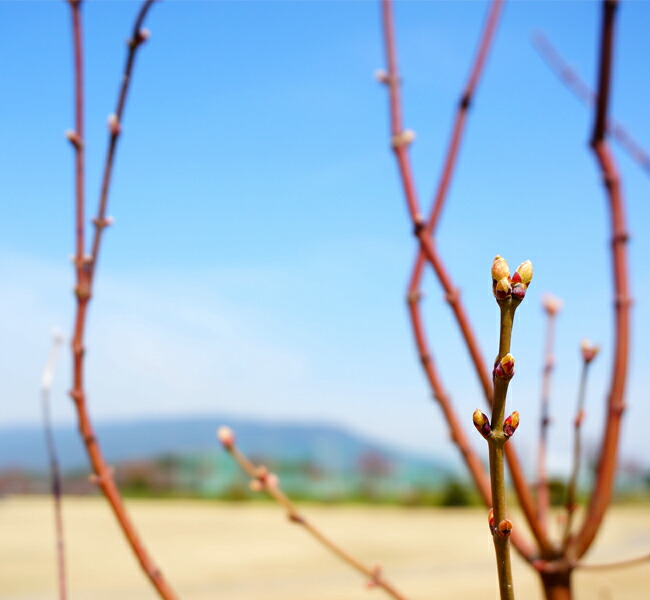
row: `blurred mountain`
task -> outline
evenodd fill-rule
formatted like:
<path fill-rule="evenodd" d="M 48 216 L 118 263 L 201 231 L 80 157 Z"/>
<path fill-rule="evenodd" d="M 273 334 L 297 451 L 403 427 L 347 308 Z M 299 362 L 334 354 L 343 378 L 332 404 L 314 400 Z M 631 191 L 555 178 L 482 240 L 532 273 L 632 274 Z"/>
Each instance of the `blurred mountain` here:
<path fill-rule="evenodd" d="M 212 415 L 198 417 L 180 417 L 176 419 L 146 419 L 98 424 L 96 432 L 108 463 L 115 463 L 152 459 L 164 456 L 191 456 L 222 453 L 222 449 L 215 438 L 216 427 L 227 423 L 236 433 L 238 445 L 252 458 L 275 464 L 310 464 L 323 471 L 340 473 L 364 470 L 370 472 L 386 469 L 412 473 L 424 473 L 429 483 L 440 482 L 454 473 L 446 463 L 386 446 L 379 442 L 366 439 L 336 425 L 323 424 L 270 422 Z M 47 469 L 47 459 L 42 428 L 35 426 L 19 426 L 0 429 L 0 470 L 17 469 L 43 474 Z M 88 462 L 75 426 L 58 426 L 53 430 L 60 464 L 63 471 L 88 469 Z"/>

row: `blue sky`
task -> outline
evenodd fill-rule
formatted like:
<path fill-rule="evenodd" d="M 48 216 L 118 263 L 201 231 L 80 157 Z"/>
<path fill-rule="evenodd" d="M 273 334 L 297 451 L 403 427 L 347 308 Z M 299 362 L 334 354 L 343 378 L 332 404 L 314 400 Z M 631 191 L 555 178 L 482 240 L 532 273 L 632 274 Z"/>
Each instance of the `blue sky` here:
<path fill-rule="evenodd" d="M 88 329 L 88 386 L 92 413 L 98 420 L 211 412 L 242 414 L 268 419 L 324 420 L 408 448 L 454 456 L 416 358 L 403 296 L 416 249 L 388 142 L 387 97 L 371 75 L 385 63 L 376 1 L 213 2 L 165 1 L 154 7 L 147 24 L 153 35 L 140 54 L 124 123 L 109 211 L 117 221 L 105 238 Z M 489 265 L 497 252 L 515 265 L 531 258 L 536 277 L 518 316 L 512 350 L 519 364 L 508 405 L 522 414 L 518 444 L 532 465 L 536 443 L 543 333 L 542 294 L 550 291 L 566 301 L 559 319 L 557 375 L 554 384 L 553 466 L 565 465 L 578 377 L 580 340 L 587 336 L 604 346 L 590 382 L 588 440 L 597 445 L 611 360 L 611 302 L 606 203 L 593 158 L 586 148 L 592 116 L 552 75 L 530 44 L 530 33 L 540 28 L 589 83 L 594 81 L 600 9 L 596 2 L 510 2 L 472 110 L 459 165 L 440 229 L 440 250 L 463 294 L 486 357 L 496 354 L 497 310 L 489 288 Z M 37 391 L 53 325 L 69 332 L 73 313 L 72 153 L 62 133 L 73 125 L 70 20 L 65 2 L 0 2 L 0 51 L 3 61 L 0 262 L 4 282 L 0 318 L 2 425 L 40 420 Z M 482 2 L 397 2 L 396 17 L 407 126 L 418 133 L 412 156 L 422 201 L 426 204 L 437 180 L 453 114 L 488 5 Z M 645 417 L 650 388 L 644 373 L 650 317 L 649 176 L 616 149 L 627 200 L 634 299 L 633 349 L 623 450 L 629 457 L 647 454 Z M 84 5 L 87 91 L 88 211 L 92 211 L 106 142 L 106 117 L 112 110 L 136 2 L 88 2 Z M 645 147 L 650 147 L 649 84 L 643 59 L 649 55 L 650 3 L 626 2 L 620 7 L 612 111 Z M 471 429 L 471 411 L 483 401 L 437 283 L 427 278 L 425 306 L 435 352 L 447 374 L 446 385 Z M 68 397 L 70 362 L 66 351 L 56 376 L 53 413 L 58 422 L 74 421 Z"/>

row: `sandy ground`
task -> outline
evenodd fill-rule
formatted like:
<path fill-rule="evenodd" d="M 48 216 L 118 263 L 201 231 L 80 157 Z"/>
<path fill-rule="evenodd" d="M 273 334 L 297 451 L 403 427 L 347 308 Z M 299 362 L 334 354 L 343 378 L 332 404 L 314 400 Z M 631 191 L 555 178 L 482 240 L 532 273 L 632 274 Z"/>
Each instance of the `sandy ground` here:
<path fill-rule="evenodd" d="M 352 600 L 388 597 L 380 590 L 367 590 L 361 577 L 322 548 L 299 526 L 289 524 L 275 505 L 234 505 L 195 501 L 129 501 L 132 515 L 163 571 L 184 600 Z M 381 564 L 387 577 L 411 600 L 497 598 L 492 548 L 484 510 L 464 509 L 459 510 L 304 506 L 301 510 L 327 533 L 368 564 Z M 64 513 L 67 535 L 69 597 L 75 600 L 151 600 L 157 597 L 145 580 L 115 526 L 108 508 L 99 498 L 65 498 Z M 52 505 L 48 498 L 20 497 L 0 499 L 0 600 L 53 600 L 56 596 Z M 593 561 L 634 556 L 650 552 L 650 507 L 620 507 L 611 512 L 596 547 L 588 559 Z M 576 600 L 647 600 L 650 596 L 650 561 L 645 565 L 612 571 L 584 572 L 576 576 Z M 518 599 L 533 600 L 541 598 L 534 574 L 515 557 L 515 585 Z"/>

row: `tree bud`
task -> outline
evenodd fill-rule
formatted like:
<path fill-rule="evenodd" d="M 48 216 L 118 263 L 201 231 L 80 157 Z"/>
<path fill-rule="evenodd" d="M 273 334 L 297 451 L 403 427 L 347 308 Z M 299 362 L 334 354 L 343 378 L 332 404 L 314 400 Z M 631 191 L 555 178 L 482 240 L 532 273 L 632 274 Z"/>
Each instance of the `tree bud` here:
<path fill-rule="evenodd" d="M 473 421 L 474 425 L 481 435 L 486 439 L 490 436 L 492 432 L 488 417 L 481 410 L 477 408 L 473 414 Z"/>
<path fill-rule="evenodd" d="M 555 315 L 561 310 L 563 305 L 563 301 L 559 298 L 553 296 L 549 294 L 544 294 L 542 300 L 542 304 L 544 309 L 549 316 Z"/>
<path fill-rule="evenodd" d="M 224 448 L 229 449 L 233 447 L 235 442 L 235 437 L 234 432 L 228 426 L 223 426 L 218 429 L 217 434 L 218 439 L 224 447 Z"/>
<path fill-rule="evenodd" d="M 506 276 L 498 281 L 494 287 L 494 294 L 497 300 L 502 300 L 506 298 L 511 294 L 512 290 L 511 286 L 510 281 Z"/>
<path fill-rule="evenodd" d="M 496 364 L 493 373 L 494 377 L 501 379 L 508 380 L 512 378 L 514 374 L 515 359 L 509 352 Z"/>
<path fill-rule="evenodd" d="M 589 340 L 586 339 L 581 342 L 581 351 L 584 362 L 588 364 L 595 358 L 599 351 L 600 347 L 591 343 Z"/>
<path fill-rule="evenodd" d="M 522 283 L 515 283 L 512 287 L 511 293 L 512 297 L 521 301 L 525 297 L 526 293 L 527 286 Z"/>
<path fill-rule="evenodd" d="M 498 527 L 498 531 L 500 535 L 505 537 L 506 536 L 510 535 L 513 526 L 511 521 L 507 519 L 503 519 L 499 524 Z"/>
<path fill-rule="evenodd" d="M 533 276 L 533 267 L 531 261 L 527 260 L 519 265 L 512 278 L 512 283 L 522 283 L 527 287 L 532 280 Z"/>
<path fill-rule="evenodd" d="M 508 279 L 510 275 L 510 271 L 507 262 L 504 258 L 499 255 L 497 255 L 493 260 L 491 271 L 492 280 L 497 282 L 505 278 Z"/>
<path fill-rule="evenodd" d="M 415 132 L 411 130 L 404 130 L 397 134 L 392 137 L 392 145 L 395 149 L 408 146 L 415 140 Z"/>
<path fill-rule="evenodd" d="M 505 436 L 509 438 L 513 435 L 519 425 L 519 415 L 518 411 L 515 411 L 505 419 L 503 427 L 503 431 Z"/>

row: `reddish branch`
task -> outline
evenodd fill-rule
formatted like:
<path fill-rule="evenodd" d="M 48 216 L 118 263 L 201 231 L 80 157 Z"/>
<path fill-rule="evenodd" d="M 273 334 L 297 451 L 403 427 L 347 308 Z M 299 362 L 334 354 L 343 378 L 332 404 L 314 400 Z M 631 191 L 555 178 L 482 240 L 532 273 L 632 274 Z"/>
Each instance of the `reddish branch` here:
<path fill-rule="evenodd" d="M 61 482 L 59 464 L 51 424 L 50 395 L 52 382 L 60 349 L 63 339 L 60 333 L 56 332 L 53 334 L 52 347 L 43 372 L 41 388 L 42 410 L 47 452 L 50 466 L 51 488 L 54 506 L 57 567 L 59 594 L 59 600 L 65 600 L 67 596 L 64 528 L 61 503 Z"/>
<path fill-rule="evenodd" d="M 281 489 L 277 475 L 270 472 L 265 466 L 253 464 L 236 446 L 234 433 L 227 427 L 221 427 L 217 434 L 218 439 L 244 472 L 251 478 L 251 487 L 256 491 L 264 491 L 284 508 L 290 521 L 301 526 L 313 536 L 320 543 L 346 563 L 359 572 L 367 579 L 368 587 L 382 589 L 390 596 L 396 600 L 406 600 L 405 596 L 398 591 L 392 584 L 385 579 L 379 566 L 369 567 L 364 564 L 327 537 L 314 525 L 305 518 Z"/>
<path fill-rule="evenodd" d="M 400 81 L 397 65 L 393 19 L 390 0 L 383 0 L 382 4 L 388 72 L 382 78 L 389 90 L 392 143 L 396 157 L 409 212 L 419 244 L 419 250 L 409 285 L 408 300 L 413 329 L 420 356 L 435 397 L 443 409 L 452 430 L 452 440 L 458 445 L 477 486 L 487 506 L 491 504 L 487 491 L 487 478 L 478 458 L 471 450 L 462 432 L 457 426 L 457 421 L 436 369 L 423 327 L 419 304 L 421 296 L 420 284 L 425 264 L 431 265 L 444 291 L 470 355 L 485 395 L 490 403 L 492 398 L 492 381 L 460 298 L 460 292 L 454 285 L 435 246 L 433 235 L 442 210 L 456 162 L 467 113 L 497 24 L 502 0 L 493 0 L 474 65 L 460 101 L 447 155 L 429 219 L 425 222 L 417 199 L 408 150 L 413 134 L 403 129 L 400 90 Z M 532 497 L 527 487 L 524 474 L 513 447 L 507 446 L 506 453 L 513 482 L 524 514 L 543 553 L 551 554 L 553 550 L 544 532 L 536 521 L 535 508 Z M 512 542 L 523 555 L 529 559 L 534 551 L 517 535 L 512 535 Z"/>
<path fill-rule="evenodd" d="M 84 101 L 83 88 L 83 52 L 81 14 L 81 0 L 69 0 L 72 13 L 74 48 L 75 94 L 75 131 L 68 134 L 76 155 L 76 252 L 75 259 L 77 308 L 72 341 L 73 363 L 73 388 L 70 394 L 76 406 L 79 429 L 93 469 L 92 481 L 96 483 L 106 498 L 141 567 L 161 597 L 167 600 L 176 599 L 175 594 L 148 553 L 128 515 L 114 480 L 112 470 L 103 457 L 88 411 L 84 381 L 84 335 L 88 305 L 92 294 L 92 288 L 103 229 L 111 223 L 106 216 L 106 207 L 115 149 L 121 129 L 120 120 L 129 88 L 131 72 L 137 51 L 148 34 L 141 26 L 154 0 L 145 1 L 135 21 L 132 36 L 128 44 L 129 48 L 115 115 L 109 119 L 109 146 L 104 169 L 104 174 L 97 215 L 93 222 L 95 226 L 95 233 L 89 255 L 84 254 L 84 153 L 83 116 Z"/>
<path fill-rule="evenodd" d="M 616 469 L 621 420 L 624 409 L 624 397 L 629 349 L 630 307 L 631 302 L 627 270 L 627 249 L 628 233 L 626 229 L 621 185 L 615 162 L 606 139 L 606 128 L 610 89 L 615 20 L 617 0 L 604 0 L 598 91 L 596 114 L 591 144 L 601 171 L 609 205 L 612 237 L 612 265 L 614 285 L 615 339 L 611 379 L 607 402 L 607 412 L 596 476 L 588 507 L 583 524 L 569 548 L 572 555 L 579 559 L 585 554 L 596 536 L 611 497 Z"/>
<path fill-rule="evenodd" d="M 580 77 L 578 73 L 568 65 L 543 33 L 539 32 L 533 38 L 533 44 L 549 67 L 572 92 L 584 103 L 588 105 L 594 105 L 596 95 L 592 90 Z M 650 156 L 636 141 L 628 132 L 624 126 L 614 119 L 609 118 L 607 124 L 607 131 L 618 143 L 623 150 L 647 172 L 650 173 Z"/>

